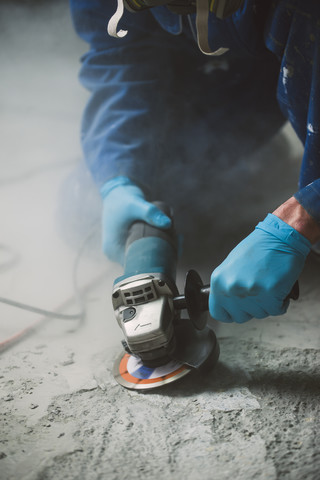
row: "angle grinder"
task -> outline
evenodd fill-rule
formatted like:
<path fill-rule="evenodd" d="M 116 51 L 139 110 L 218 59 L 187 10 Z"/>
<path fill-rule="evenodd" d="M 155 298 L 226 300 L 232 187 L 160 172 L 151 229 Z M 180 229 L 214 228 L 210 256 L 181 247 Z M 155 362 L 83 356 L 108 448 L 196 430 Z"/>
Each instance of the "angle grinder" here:
<path fill-rule="evenodd" d="M 156 206 L 172 219 L 172 226 L 167 230 L 161 230 L 138 220 L 132 225 L 128 234 L 125 250 L 124 274 L 116 279 L 113 286 L 112 301 L 116 318 L 124 336 L 123 344 L 124 350 L 117 359 L 114 366 L 114 376 L 118 383 L 129 389 L 152 389 L 179 379 L 188 374 L 193 369 L 211 368 L 217 363 L 219 355 L 219 344 L 213 331 L 207 325 L 209 286 L 205 286 L 197 272 L 192 269 L 187 273 L 184 294 L 179 294 L 175 281 L 178 255 L 178 239 L 174 228 L 172 210 L 162 202 L 153 202 Z M 181 311 L 187 311 L 186 318 L 181 318 Z"/>

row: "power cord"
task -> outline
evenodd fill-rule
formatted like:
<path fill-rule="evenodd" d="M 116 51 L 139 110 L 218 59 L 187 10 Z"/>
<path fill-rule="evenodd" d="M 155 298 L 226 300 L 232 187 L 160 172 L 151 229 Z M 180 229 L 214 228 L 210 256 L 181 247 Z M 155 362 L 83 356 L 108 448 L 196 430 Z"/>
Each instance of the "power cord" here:
<path fill-rule="evenodd" d="M 0 297 L 0 303 L 6 304 L 23 310 L 42 315 L 43 317 L 12 336 L 1 342 L 0 343 L 0 352 L 12 346 L 15 342 L 35 329 L 38 325 L 44 321 L 46 317 L 67 320 L 80 320 L 79 324 L 84 320 L 86 313 L 85 305 L 82 299 L 81 292 L 78 285 L 78 273 L 79 265 L 85 249 L 87 245 L 96 232 L 99 226 L 97 222 L 93 227 L 82 243 L 78 251 L 73 265 L 72 276 L 75 302 L 80 307 L 78 312 L 74 314 L 68 314 L 47 310 L 3 297 Z M 0 245 L 0 249 L 9 252 L 9 259 L 0 266 L 0 270 L 6 269 L 15 264 L 18 255 L 14 253 L 12 249 L 5 245 Z"/>

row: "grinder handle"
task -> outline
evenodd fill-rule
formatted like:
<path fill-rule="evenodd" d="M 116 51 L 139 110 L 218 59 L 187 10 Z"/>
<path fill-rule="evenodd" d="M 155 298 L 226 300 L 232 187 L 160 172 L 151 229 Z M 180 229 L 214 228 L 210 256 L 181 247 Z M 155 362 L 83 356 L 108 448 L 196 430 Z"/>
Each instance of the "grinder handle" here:
<path fill-rule="evenodd" d="M 178 310 L 187 309 L 191 320 L 196 328 L 200 329 L 204 328 L 205 320 L 202 314 L 208 310 L 208 303 L 210 292 L 210 284 L 204 286 L 197 272 L 190 270 L 187 275 L 185 291 L 185 294 L 173 298 L 173 304 L 175 309 Z M 290 299 L 297 300 L 299 297 L 299 283 L 296 281 L 290 292 L 284 300 L 284 302 Z"/>
<path fill-rule="evenodd" d="M 129 229 L 125 248 L 124 273 L 120 280 L 137 275 L 157 273 L 161 273 L 175 285 L 178 243 L 176 234 L 173 223 L 173 214 L 171 209 L 164 202 L 152 202 L 155 206 L 166 214 L 172 221 L 171 227 L 167 229 L 161 229 L 141 221 L 135 221 Z"/>
<path fill-rule="evenodd" d="M 293 300 L 297 300 L 299 297 L 300 291 L 299 287 L 299 284 L 298 279 L 293 286 L 290 292 L 284 300 L 284 302 L 291 299 Z"/>
<path fill-rule="evenodd" d="M 285 297 L 284 302 L 291 299 L 296 301 L 299 297 L 300 292 L 298 279 L 293 286 L 291 290 L 287 296 Z M 203 299 L 203 304 L 208 301 L 210 293 L 210 284 L 203 286 L 200 291 L 201 294 Z M 208 305 L 206 303 L 206 309 L 208 309 Z"/>

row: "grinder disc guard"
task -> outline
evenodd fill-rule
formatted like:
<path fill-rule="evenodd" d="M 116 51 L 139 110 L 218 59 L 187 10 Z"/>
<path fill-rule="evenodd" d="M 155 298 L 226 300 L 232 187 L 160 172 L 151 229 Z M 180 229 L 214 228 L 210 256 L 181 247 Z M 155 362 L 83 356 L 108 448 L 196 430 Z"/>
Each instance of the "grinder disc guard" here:
<path fill-rule="evenodd" d="M 177 342 L 175 351 L 172 356 L 177 360 L 182 362 L 194 368 L 210 369 L 215 366 L 219 358 L 220 350 L 218 341 L 213 330 L 206 326 L 200 331 L 195 328 L 192 321 L 189 319 L 180 319 L 175 326 L 175 333 Z"/>
<path fill-rule="evenodd" d="M 154 367 L 149 367 L 143 364 L 142 360 L 138 357 L 124 352 L 119 355 L 114 365 L 113 374 L 116 381 L 121 385 L 129 389 L 151 389 L 159 387 L 177 380 L 188 374 L 194 368 L 210 369 L 217 363 L 219 356 L 219 345 L 217 340 L 213 331 L 206 327 L 201 331 L 196 330 L 189 319 L 182 319 L 175 327 L 177 339 L 177 345 L 172 360 L 162 366 Z"/>

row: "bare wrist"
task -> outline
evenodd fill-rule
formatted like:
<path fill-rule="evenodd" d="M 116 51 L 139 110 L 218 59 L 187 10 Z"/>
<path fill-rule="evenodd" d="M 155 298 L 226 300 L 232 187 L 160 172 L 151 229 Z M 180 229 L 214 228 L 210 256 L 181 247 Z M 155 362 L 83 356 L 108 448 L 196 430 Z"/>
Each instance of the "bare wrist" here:
<path fill-rule="evenodd" d="M 294 197 L 292 197 L 281 205 L 272 213 L 279 218 L 295 229 L 309 240 L 313 244 L 320 240 L 320 226 L 308 213 L 300 204 Z"/>

